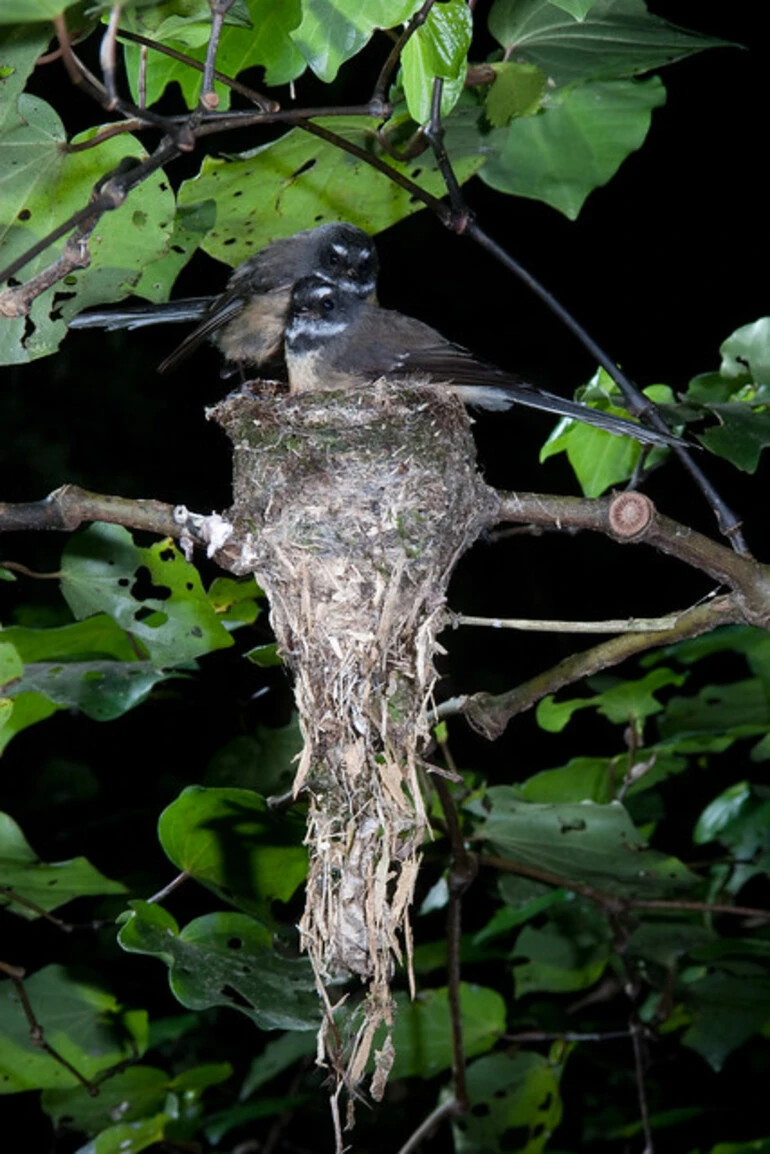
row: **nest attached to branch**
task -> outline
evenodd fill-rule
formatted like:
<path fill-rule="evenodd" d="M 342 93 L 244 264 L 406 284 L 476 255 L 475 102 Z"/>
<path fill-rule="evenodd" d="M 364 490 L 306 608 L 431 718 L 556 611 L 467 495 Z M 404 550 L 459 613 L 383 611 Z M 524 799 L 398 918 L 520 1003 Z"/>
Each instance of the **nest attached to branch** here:
<path fill-rule="evenodd" d="M 227 432 L 234 444 L 234 504 L 228 515 L 243 546 L 233 571 L 253 572 L 270 599 L 272 623 L 281 652 L 293 674 L 304 745 L 294 786 L 309 794 L 308 835 L 310 866 L 305 911 L 300 924 L 302 946 L 309 955 L 327 1011 L 318 1046 L 351 1092 L 362 1078 L 378 1025 L 392 1023 L 391 976 L 395 962 L 405 961 L 411 978 L 411 942 L 408 916 L 427 822 L 417 768 L 430 737 L 426 716 L 436 678 L 437 635 L 445 624 L 445 594 L 454 565 L 489 521 L 499 499 L 478 475 L 469 417 L 458 400 L 434 387 L 377 383 L 365 389 L 294 395 L 266 401 L 236 394 L 209 413 Z M 341 1056 L 326 984 L 349 974 L 359 975 L 367 987 L 358 1035 Z M 388 1032 L 370 1088 L 375 1098 L 382 1095 L 393 1055 Z"/>

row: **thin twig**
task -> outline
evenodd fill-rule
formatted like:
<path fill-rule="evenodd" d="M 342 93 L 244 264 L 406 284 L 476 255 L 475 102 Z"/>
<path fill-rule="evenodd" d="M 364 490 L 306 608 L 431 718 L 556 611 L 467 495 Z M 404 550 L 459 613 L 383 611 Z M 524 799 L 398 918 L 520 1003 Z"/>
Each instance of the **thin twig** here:
<path fill-rule="evenodd" d="M 397 1154 L 414 1154 L 422 1142 L 431 1135 L 443 1120 L 457 1115 L 460 1111 L 459 1104 L 453 1096 L 442 1102 L 430 1113 L 402 1147 L 398 1150 Z"/>
<path fill-rule="evenodd" d="M 183 871 L 172 879 L 166 886 L 150 897 L 146 899 L 148 903 L 161 903 L 167 896 L 173 892 L 189 879 L 190 875 L 185 871 Z"/>
<path fill-rule="evenodd" d="M 108 24 L 100 45 L 100 64 L 108 98 L 107 109 L 111 111 L 117 107 L 119 100 L 115 77 L 115 50 L 116 34 L 123 7 L 123 0 L 116 0 L 111 9 Z"/>
<path fill-rule="evenodd" d="M 533 632 L 547 632 L 577 634 L 631 633 L 668 630 L 675 629 L 680 618 L 679 614 L 667 615 L 666 617 L 647 619 L 640 618 L 620 619 L 612 619 L 594 622 L 588 621 L 542 620 L 518 618 L 491 618 L 461 614 L 451 614 L 450 626 L 475 626 Z"/>
<path fill-rule="evenodd" d="M 725 904 L 675 899 L 648 899 L 623 896 L 600 890 L 592 886 L 540 868 L 497 855 L 479 854 L 477 860 L 479 865 L 530 878 L 558 888 L 562 888 L 578 894 L 599 905 L 611 916 L 618 916 L 632 909 L 653 909 L 710 914 L 723 914 L 770 921 L 770 910 Z"/>
<path fill-rule="evenodd" d="M 30 899 L 18 893 L 10 887 L 0 884 L 0 896 L 9 902 L 18 904 L 30 910 L 40 917 L 50 922 L 63 932 L 71 933 L 77 930 L 97 930 L 110 923 L 107 919 L 97 919 L 84 923 L 73 923 L 62 920 L 40 906 Z"/>
<path fill-rule="evenodd" d="M 15 967 L 0 961 L 0 971 L 4 972 L 13 984 L 18 998 L 29 1026 L 31 1042 L 39 1048 L 71 1074 L 87 1091 L 90 1096 L 97 1096 L 99 1092 L 98 1086 L 87 1078 L 52 1046 L 46 1041 L 43 1028 L 36 1018 L 24 986 L 25 971 L 19 967 Z"/>
<path fill-rule="evenodd" d="M 235 0 L 209 0 L 212 19 L 211 32 L 209 37 L 203 74 L 203 80 L 200 98 L 200 106 L 208 110 L 215 109 L 219 101 L 213 90 L 216 57 L 220 38 L 224 25 L 225 18 Z"/>

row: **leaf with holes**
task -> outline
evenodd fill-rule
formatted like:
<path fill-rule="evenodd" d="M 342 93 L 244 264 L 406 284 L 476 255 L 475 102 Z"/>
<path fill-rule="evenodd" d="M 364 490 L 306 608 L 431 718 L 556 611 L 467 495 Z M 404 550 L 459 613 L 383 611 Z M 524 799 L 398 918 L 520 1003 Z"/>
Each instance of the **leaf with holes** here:
<path fill-rule="evenodd" d="M 118 941 L 126 951 L 157 956 L 169 967 L 169 982 L 174 995 L 187 1008 L 201 1010 L 214 1006 L 229 1006 L 247 1015 L 262 1029 L 312 1030 L 319 1026 L 319 1005 L 310 963 L 304 958 L 282 957 L 273 949 L 271 934 L 246 914 L 218 913 L 204 916 L 190 923 L 180 932 L 176 921 L 161 907 L 142 901 L 133 901 L 129 912 L 121 916 Z"/>
<path fill-rule="evenodd" d="M 471 807 L 483 820 L 478 833 L 494 845 L 496 851 L 512 859 L 570 880 L 584 883 L 614 894 L 652 896 L 659 892 L 680 891 L 697 883 L 699 879 L 677 859 L 648 848 L 621 804 L 598 805 L 587 801 L 576 804 L 543 805 L 523 801 L 518 791 L 509 785 L 489 788 L 483 801 L 471 803 Z"/>
<path fill-rule="evenodd" d="M 44 1029 L 46 1041 L 85 1078 L 92 1079 L 114 1066 L 144 1053 L 147 1039 L 147 1014 L 143 1011 L 124 1011 L 113 996 L 89 981 L 72 977 L 63 966 L 48 966 L 24 981 L 25 992 L 37 1020 Z M 0 1094 L 33 1089 L 76 1086 L 79 1080 L 69 1071 L 30 1039 L 30 1026 L 13 984 L 6 980 L 0 987 Z"/>
<path fill-rule="evenodd" d="M 275 817 L 263 798 L 250 790 L 189 786 L 161 814 L 158 825 L 159 838 L 166 853 L 175 866 L 209 887 L 230 902 L 268 921 L 271 900 L 288 901 L 305 878 L 307 871 L 307 852 L 303 844 L 304 826 L 296 819 Z"/>
<path fill-rule="evenodd" d="M 51 911 L 79 896 L 126 893 L 126 887 L 105 877 L 83 857 L 55 863 L 46 863 L 41 860 L 27 842 L 20 828 L 8 814 L 0 812 L 0 906 L 7 905 L 16 913 L 28 919 L 38 918 L 40 910 Z M 5 888 L 33 903 L 37 909 L 29 908 L 3 893 Z"/>
<path fill-rule="evenodd" d="M 191 211 L 214 201 L 220 208 L 216 224 L 202 245 L 204 252 L 230 265 L 237 264 L 276 239 L 290 235 L 313 224 L 345 219 L 373 235 L 423 207 L 409 192 L 394 185 L 365 162 L 296 128 L 274 141 L 236 159 L 206 157 L 198 176 L 181 184 L 178 203 Z M 447 122 L 447 143 L 459 182 L 467 180 L 486 160 L 485 142 L 477 127 L 479 109 L 470 101 Z M 315 122 L 369 152 L 378 153 L 376 135 L 381 125 L 371 118 L 338 116 Z M 446 187 L 433 159 L 426 154 L 418 163 L 400 164 L 383 156 L 383 162 L 416 182 L 435 196 L 441 196 Z"/>
<path fill-rule="evenodd" d="M 518 1154 L 541 1154 L 562 1118 L 562 1105 L 559 1090 L 562 1063 L 545 1055 L 526 1052 L 520 1053 L 487 1055 L 470 1064 L 466 1072 L 466 1087 L 470 1109 L 458 1120 L 453 1123 L 455 1154 L 492 1154 L 514 1148 L 510 1142 L 516 1132 L 515 1148 Z"/>
<path fill-rule="evenodd" d="M 232 640 L 205 594 L 197 571 L 168 539 L 147 549 L 136 547 L 129 532 L 120 526 L 97 523 L 72 539 L 64 551 L 61 568 L 62 592 L 76 618 L 81 619 L 105 611 L 126 631 L 141 642 L 156 667 L 179 665 L 205 653 L 232 645 Z"/>

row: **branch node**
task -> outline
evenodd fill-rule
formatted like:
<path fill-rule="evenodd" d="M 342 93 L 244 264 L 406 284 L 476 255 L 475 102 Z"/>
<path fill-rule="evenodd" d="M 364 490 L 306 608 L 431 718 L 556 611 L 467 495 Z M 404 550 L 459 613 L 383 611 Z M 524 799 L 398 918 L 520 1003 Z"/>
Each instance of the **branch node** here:
<path fill-rule="evenodd" d="M 610 529 L 615 537 L 620 540 L 629 541 L 639 537 L 647 530 L 653 519 L 655 512 L 653 504 L 644 494 L 637 492 L 626 492 L 616 496 L 611 500 L 608 510 L 608 517 Z"/>

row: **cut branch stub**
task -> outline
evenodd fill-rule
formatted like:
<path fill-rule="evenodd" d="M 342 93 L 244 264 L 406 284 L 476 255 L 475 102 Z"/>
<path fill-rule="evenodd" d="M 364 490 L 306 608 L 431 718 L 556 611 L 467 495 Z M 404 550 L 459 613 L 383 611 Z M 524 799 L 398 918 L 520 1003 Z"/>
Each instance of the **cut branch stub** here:
<path fill-rule="evenodd" d="M 454 564 L 493 518 L 500 499 L 478 475 L 469 418 L 458 400 L 432 387 L 376 384 L 366 389 L 305 394 L 264 401 L 241 395 L 228 398 L 208 414 L 224 427 L 234 444 L 234 505 L 228 514 L 244 547 L 233 570 L 254 573 L 270 599 L 272 625 L 292 675 L 305 743 L 294 787 L 308 790 L 310 866 L 306 906 L 299 930 L 320 984 L 343 974 L 358 974 L 368 986 L 363 1023 L 347 1067 L 347 1082 L 356 1082 L 364 1070 L 375 1027 L 391 1015 L 390 978 L 394 960 L 410 962 L 408 912 L 427 823 L 417 775 L 418 760 L 430 736 L 425 713 L 435 682 L 436 636 L 445 623 L 445 594 Z"/>

